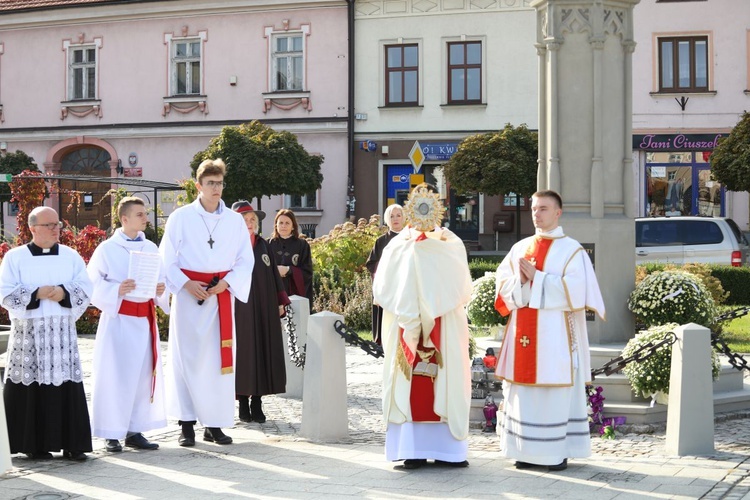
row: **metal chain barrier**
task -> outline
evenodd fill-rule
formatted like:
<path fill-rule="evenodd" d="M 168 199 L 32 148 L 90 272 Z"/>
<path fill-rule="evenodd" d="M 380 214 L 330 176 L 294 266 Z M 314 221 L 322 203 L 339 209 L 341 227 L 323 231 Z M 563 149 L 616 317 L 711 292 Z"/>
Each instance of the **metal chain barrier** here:
<path fill-rule="evenodd" d="M 606 363 L 600 368 L 591 370 L 592 380 L 598 375 L 604 374 L 608 376 L 619 371 L 629 363 L 642 361 L 652 355 L 656 350 L 665 345 L 672 345 L 676 340 L 676 335 L 671 331 L 666 338 L 659 342 L 647 344 L 638 349 L 634 354 L 626 358 L 619 356 Z M 742 355 L 732 352 L 725 341 L 721 338 L 720 334 L 715 332 L 711 332 L 711 345 L 720 353 L 726 356 L 730 364 L 737 370 L 750 370 L 750 365 Z M 746 307 L 724 313 L 715 317 L 713 322 L 716 324 L 726 321 L 739 318 L 750 314 L 750 307 Z"/>
<path fill-rule="evenodd" d="M 720 334 L 711 331 L 711 345 L 719 352 L 727 357 L 730 364 L 736 369 L 740 371 L 744 369 L 750 370 L 750 367 L 742 355 L 732 352 L 725 341 L 721 338 Z M 750 307 L 745 307 L 724 313 L 714 318 L 714 323 L 717 324 L 721 322 L 742 317 L 750 313 Z"/>
<path fill-rule="evenodd" d="M 301 352 L 298 346 L 296 331 L 296 325 L 293 320 L 293 310 L 291 305 L 285 305 L 285 311 L 286 313 L 284 318 L 282 318 L 283 324 L 287 334 L 287 339 L 288 353 L 291 359 L 294 363 L 296 367 L 304 369 L 306 357 L 306 345 L 304 345 Z"/>
<path fill-rule="evenodd" d="M 597 375 L 603 374 L 608 376 L 619 371 L 631 362 L 639 362 L 645 360 L 661 348 L 672 344 L 676 342 L 676 335 L 672 332 L 668 332 L 666 336 L 661 341 L 655 342 L 651 342 L 640 347 L 631 355 L 627 357 L 619 356 L 606 363 L 600 368 L 591 370 L 592 382 Z"/>
<path fill-rule="evenodd" d="M 750 370 L 750 366 L 742 355 L 732 352 L 724 340 L 720 338 L 719 334 L 712 332 L 711 335 L 711 344 L 716 350 L 727 357 L 730 364 L 736 369 L 740 371 L 744 369 Z"/>
<path fill-rule="evenodd" d="M 337 320 L 334 324 L 334 328 L 339 335 L 349 344 L 360 348 L 368 354 L 376 358 L 380 358 L 384 356 L 383 347 L 375 342 L 363 339 L 354 331 L 350 329 L 341 321 Z"/>

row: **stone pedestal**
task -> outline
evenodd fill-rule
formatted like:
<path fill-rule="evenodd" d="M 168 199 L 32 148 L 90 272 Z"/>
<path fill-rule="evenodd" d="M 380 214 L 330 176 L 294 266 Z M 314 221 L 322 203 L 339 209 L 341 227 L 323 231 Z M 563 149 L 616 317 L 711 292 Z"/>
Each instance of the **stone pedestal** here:
<path fill-rule="evenodd" d="M 303 408 L 300 435 L 314 441 L 334 441 L 348 437 L 348 424 L 345 345 L 343 338 L 336 332 L 333 325 L 337 321 L 343 321 L 343 316 L 326 311 L 310 316 L 308 329 L 307 352 L 304 374 L 304 383 Z"/>
<path fill-rule="evenodd" d="M 294 316 L 293 320 L 296 326 L 297 343 L 300 350 L 302 352 L 307 342 L 307 338 L 309 314 L 309 300 L 305 297 L 294 295 L 290 297 L 292 311 Z M 282 396 L 299 399 L 303 398 L 304 372 L 302 368 L 296 366 L 290 357 L 287 346 L 286 338 L 286 334 L 284 331 L 286 379 L 287 377 L 286 392 Z"/>
<path fill-rule="evenodd" d="M 667 420 L 666 447 L 667 454 L 680 456 L 709 454 L 714 452 L 714 412 L 711 367 L 712 349 L 710 343 L 710 332 L 707 328 L 692 323 L 678 327 L 675 332 L 678 340 L 672 347 L 669 400 Z"/>
<path fill-rule="evenodd" d="M 593 321 L 589 330 L 591 341 L 598 343 L 625 341 L 634 334 L 633 320 L 624 300 L 634 287 L 634 247 L 635 187 L 632 156 L 632 96 L 633 8 L 640 0 L 535 0 L 530 3 L 537 11 L 537 50 L 539 57 L 539 155 L 538 188 L 555 190 L 561 194 L 564 203 L 561 224 L 566 233 L 583 243 L 593 244 L 596 270 L 606 307 L 608 322 Z"/>

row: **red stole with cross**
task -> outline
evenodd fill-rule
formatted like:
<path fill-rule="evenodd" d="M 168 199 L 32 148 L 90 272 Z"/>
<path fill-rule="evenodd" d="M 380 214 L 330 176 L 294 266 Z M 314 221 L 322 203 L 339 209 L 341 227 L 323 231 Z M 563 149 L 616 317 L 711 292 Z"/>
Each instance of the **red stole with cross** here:
<path fill-rule="evenodd" d="M 538 309 L 523 307 L 516 311 L 515 337 L 514 362 L 514 382 L 524 384 L 535 384 L 537 376 L 538 323 Z M 534 263 L 537 270 L 543 270 L 548 251 L 554 240 L 537 236 L 533 239 L 531 244 L 527 249 L 523 258 Z M 507 310 L 503 302 L 502 307 Z"/>

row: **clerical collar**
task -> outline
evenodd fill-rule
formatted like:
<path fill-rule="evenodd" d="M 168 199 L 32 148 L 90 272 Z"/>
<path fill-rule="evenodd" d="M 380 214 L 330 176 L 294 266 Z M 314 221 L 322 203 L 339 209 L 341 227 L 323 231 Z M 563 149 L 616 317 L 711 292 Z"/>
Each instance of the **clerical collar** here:
<path fill-rule="evenodd" d="M 548 231 L 543 231 L 539 229 L 536 230 L 536 236 L 547 238 L 559 238 L 565 236 L 563 230 L 561 226 L 558 226 L 552 230 Z"/>
<path fill-rule="evenodd" d="M 142 235 L 143 233 L 139 231 L 137 234 L 136 238 L 132 239 L 126 234 L 122 228 L 118 228 L 118 232 L 123 239 L 128 242 L 138 242 L 143 241 L 143 237 Z"/>
<path fill-rule="evenodd" d="M 59 244 L 55 243 L 51 248 L 44 249 L 31 242 L 27 245 L 33 257 L 35 256 L 59 255 Z"/>

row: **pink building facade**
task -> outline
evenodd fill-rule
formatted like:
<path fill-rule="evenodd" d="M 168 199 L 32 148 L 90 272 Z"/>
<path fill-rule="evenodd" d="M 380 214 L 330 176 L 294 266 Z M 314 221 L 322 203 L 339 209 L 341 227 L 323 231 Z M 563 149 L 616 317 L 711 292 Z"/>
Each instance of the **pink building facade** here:
<path fill-rule="evenodd" d="M 0 146 L 9 152 L 24 150 L 46 172 L 113 177 L 112 185 L 81 183 L 67 187 L 92 193 L 96 206 L 67 213 L 63 202 L 61 216 L 78 226 L 101 218 L 109 209 L 107 202 L 96 205 L 102 194 L 124 177 L 175 183 L 190 176 L 189 162 L 223 127 L 258 119 L 276 129 L 292 131 L 309 153 L 324 155 L 322 189 L 304 196 L 280 196 L 262 199 L 262 208 L 271 215 L 280 208 L 293 208 L 308 231 L 323 234 L 346 217 L 348 150 L 348 63 L 347 7 L 344 1 L 303 1 L 291 6 L 268 1 L 206 0 L 127 2 L 61 0 L 44 2 L 16 0 L 0 8 Z M 160 191 L 156 201 L 151 190 L 142 195 L 151 206 L 158 202 L 166 217 L 175 207 L 176 192 Z M 5 228 L 15 227 L 6 210 Z M 266 222 L 263 229 L 270 236 L 271 223 Z"/>

